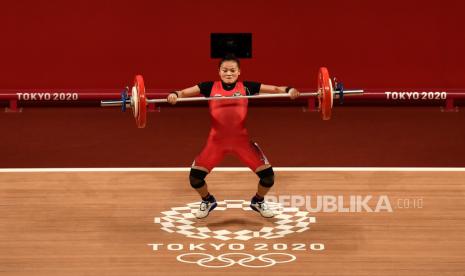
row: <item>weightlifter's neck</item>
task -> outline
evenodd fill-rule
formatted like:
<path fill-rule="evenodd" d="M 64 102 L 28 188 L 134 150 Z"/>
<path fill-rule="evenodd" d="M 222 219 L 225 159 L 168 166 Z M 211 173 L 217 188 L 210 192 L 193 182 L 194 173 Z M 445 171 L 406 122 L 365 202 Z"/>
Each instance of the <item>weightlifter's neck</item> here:
<path fill-rule="evenodd" d="M 233 83 L 229 84 L 225 83 L 226 82 L 220 81 L 222 82 L 222 86 L 224 90 L 229 91 L 233 89 L 234 89 L 235 85 L 236 85 L 237 81 Z"/>

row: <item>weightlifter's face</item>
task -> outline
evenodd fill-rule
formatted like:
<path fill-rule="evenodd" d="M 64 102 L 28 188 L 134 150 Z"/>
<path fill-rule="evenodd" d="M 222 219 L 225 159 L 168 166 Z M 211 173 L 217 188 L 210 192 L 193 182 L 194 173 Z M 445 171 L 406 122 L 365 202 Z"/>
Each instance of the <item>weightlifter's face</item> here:
<path fill-rule="evenodd" d="M 221 79 L 224 83 L 231 84 L 237 81 L 238 78 L 240 74 L 240 70 L 237 63 L 234 61 L 226 61 L 221 64 L 219 71 L 219 75 Z"/>

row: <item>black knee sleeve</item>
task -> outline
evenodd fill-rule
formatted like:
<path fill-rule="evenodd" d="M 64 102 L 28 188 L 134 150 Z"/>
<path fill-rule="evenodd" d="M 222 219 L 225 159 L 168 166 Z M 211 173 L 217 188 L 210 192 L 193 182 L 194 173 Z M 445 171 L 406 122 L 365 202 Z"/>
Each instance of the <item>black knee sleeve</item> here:
<path fill-rule="evenodd" d="M 197 189 L 203 187 L 205 184 L 205 180 L 204 180 L 208 173 L 204 171 L 192 168 L 191 167 L 189 178 L 191 186 L 195 189 Z"/>
<path fill-rule="evenodd" d="M 268 188 L 272 187 L 274 184 L 274 172 L 271 166 L 268 168 L 257 172 L 258 177 L 260 178 L 259 183 L 262 186 Z"/>

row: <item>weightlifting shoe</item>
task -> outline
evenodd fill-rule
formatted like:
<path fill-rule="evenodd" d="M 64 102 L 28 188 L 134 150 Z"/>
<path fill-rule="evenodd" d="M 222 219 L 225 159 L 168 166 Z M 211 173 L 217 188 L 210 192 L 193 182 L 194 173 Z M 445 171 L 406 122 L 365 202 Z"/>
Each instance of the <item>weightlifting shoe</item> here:
<path fill-rule="evenodd" d="M 254 197 L 251 201 L 250 207 L 255 211 L 261 214 L 261 216 L 267 218 L 271 218 L 275 216 L 274 212 L 270 209 L 269 208 L 267 204 L 264 200 L 258 201 L 254 200 L 256 199 Z"/>
<path fill-rule="evenodd" d="M 203 199 L 198 210 L 195 215 L 197 219 L 202 219 L 208 216 L 211 211 L 217 207 L 217 202 L 215 198 L 211 195 L 206 199 L 204 201 Z"/>

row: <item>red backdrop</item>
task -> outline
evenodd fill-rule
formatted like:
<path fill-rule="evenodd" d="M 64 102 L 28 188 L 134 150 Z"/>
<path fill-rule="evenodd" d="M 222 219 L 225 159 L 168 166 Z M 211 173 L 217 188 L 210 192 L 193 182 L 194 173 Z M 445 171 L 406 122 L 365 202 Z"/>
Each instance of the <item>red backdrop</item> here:
<path fill-rule="evenodd" d="M 386 1 L 361 0 L 341 1 L 316 0 L 308 1 L 246 0 L 224 1 L 211 0 L 129 1 L 17 1 L 2 1 L 0 5 L 1 62 L 0 88 L 109 88 L 122 87 L 130 81 L 135 73 L 144 73 L 148 86 L 155 88 L 180 88 L 216 77 L 216 61 L 209 58 L 209 41 L 211 32 L 253 32 L 253 59 L 243 61 L 243 78 L 274 84 L 292 85 L 298 87 L 314 87 L 317 67 L 328 66 L 331 74 L 340 76 L 350 87 L 431 88 L 465 88 L 465 24 L 462 18 L 465 2 L 461 0 L 423 1 L 394 0 Z"/>

